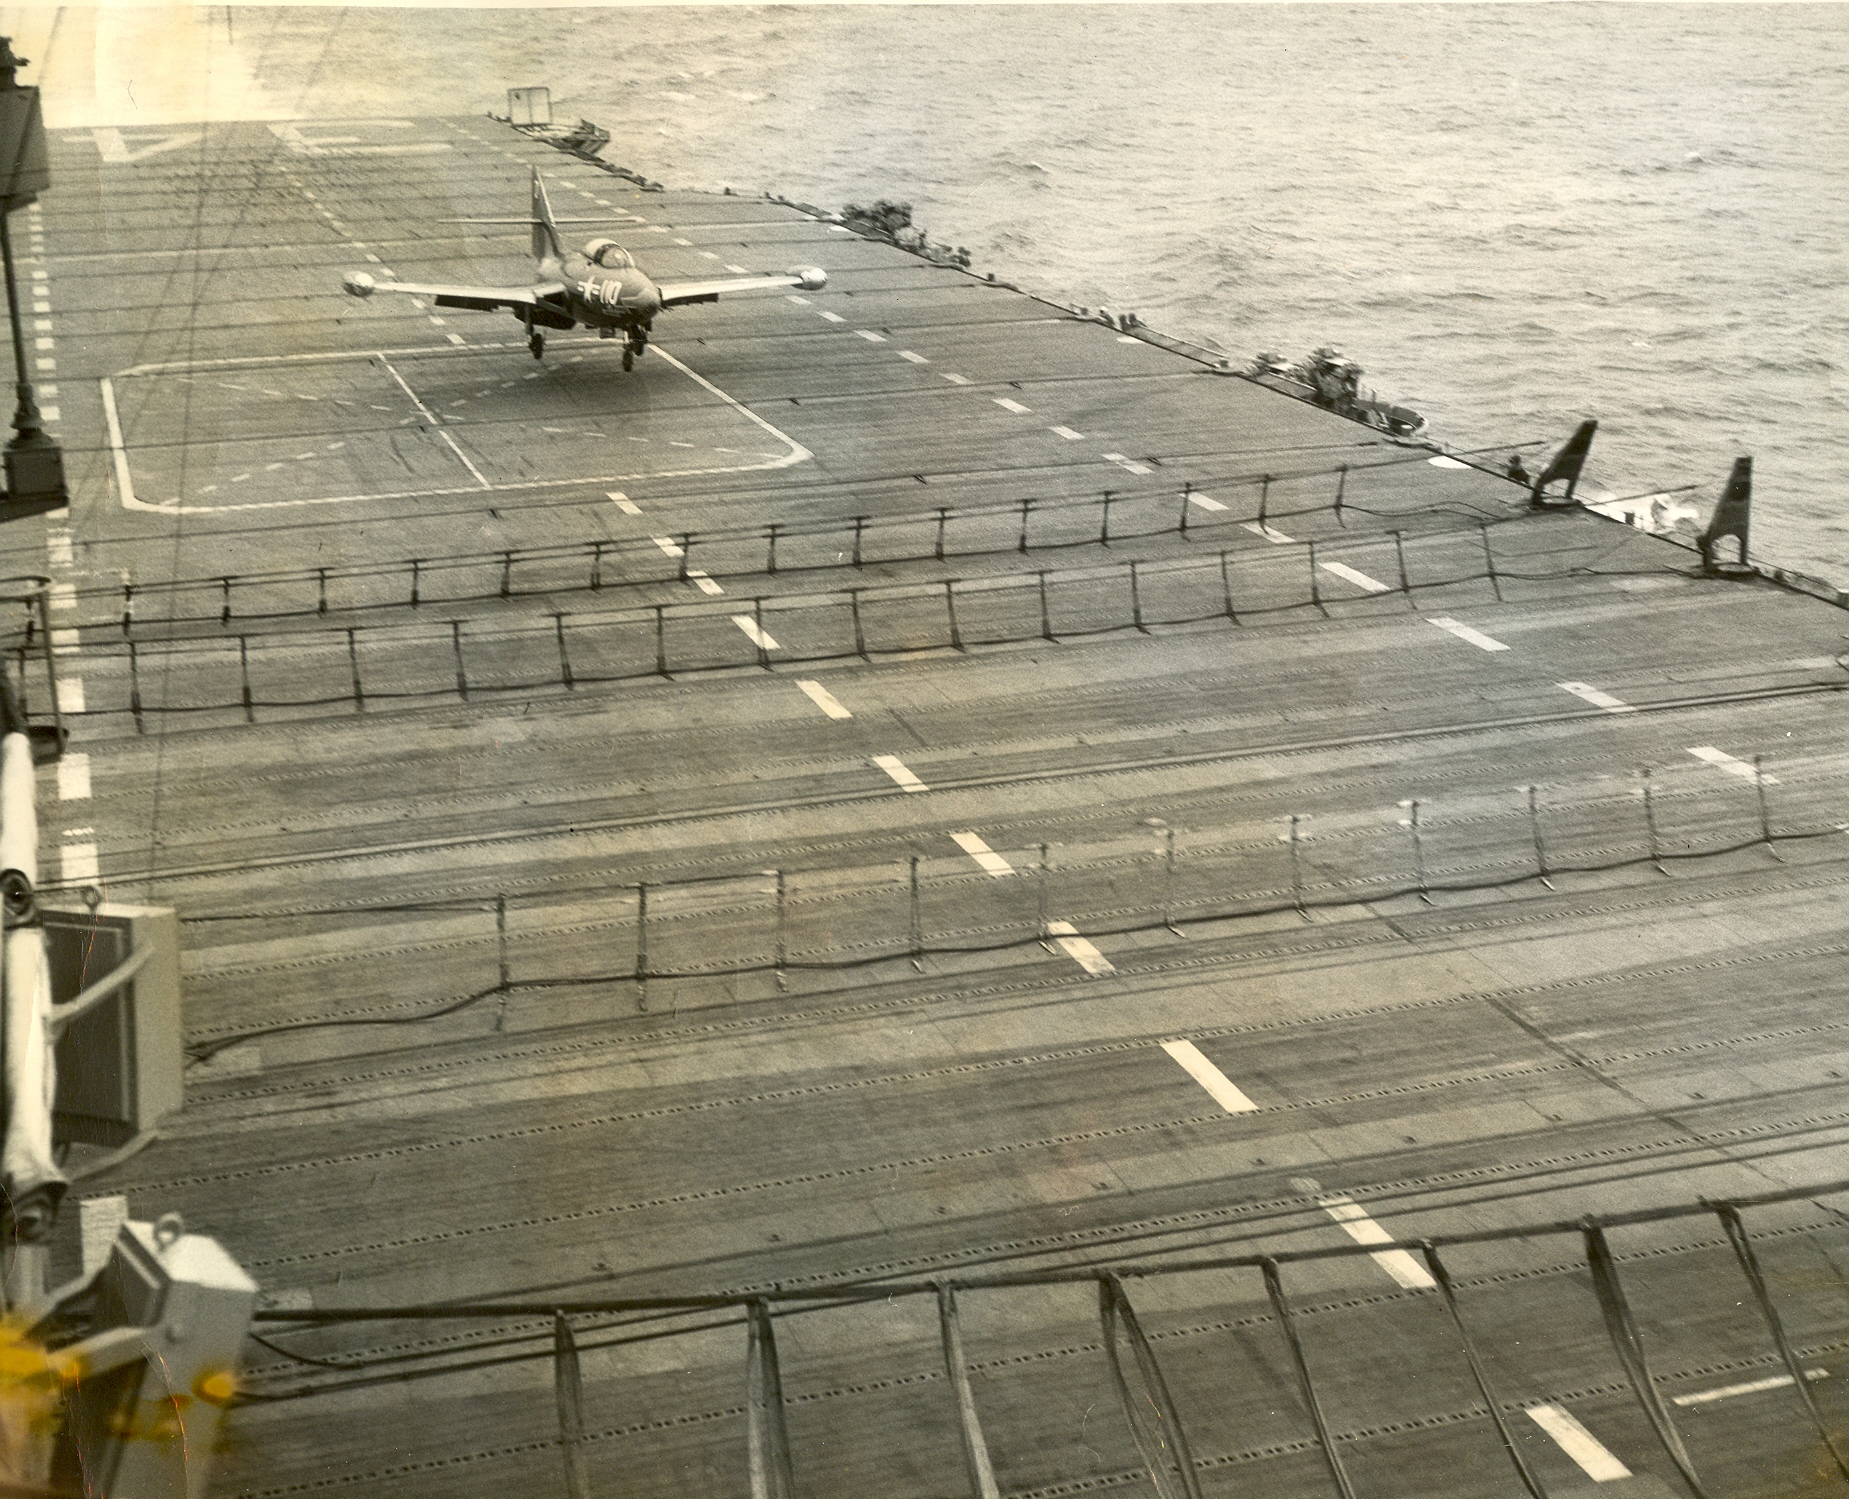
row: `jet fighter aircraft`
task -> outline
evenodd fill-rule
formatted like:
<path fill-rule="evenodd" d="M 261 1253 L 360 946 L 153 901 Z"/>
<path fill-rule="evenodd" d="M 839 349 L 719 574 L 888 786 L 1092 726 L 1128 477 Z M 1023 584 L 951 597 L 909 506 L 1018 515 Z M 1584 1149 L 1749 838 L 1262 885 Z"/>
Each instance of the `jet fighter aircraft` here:
<path fill-rule="evenodd" d="M 576 252 L 563 250 L 541 175 L 535 168 L 531 179 L 531 217 L 519 219 L 470 219 L 462 222 L 529 224 L 532 232 L 531 251 L 537 265 L 537 283 L 527 289 L 379 281 L 363 271 L 347 272 L 343 285 L 348 294 L 364 299 L 381 290 L 427 297 L 438 306 L 511 311 L 526 326 L 529 349 L 536 360 L 544 355 L 545 329 L 569 329 L 579 324 L 597 329 L 601 337 L 626 336 L 623 369 L 633 369 L 634 358 L 644 352 L 655 316 L 665 308 L 717 301 L 722 293 L 781 287 L 819 290 L 828 279 L 820 268 L 797 268 L 784 275 L 749 276 L 722 280 L 656 283 L 638 268 L 627 251 L 613 239 L 593 239 Z M 608 222 L 604 220 L 568 220 L 572 222 Z"/>

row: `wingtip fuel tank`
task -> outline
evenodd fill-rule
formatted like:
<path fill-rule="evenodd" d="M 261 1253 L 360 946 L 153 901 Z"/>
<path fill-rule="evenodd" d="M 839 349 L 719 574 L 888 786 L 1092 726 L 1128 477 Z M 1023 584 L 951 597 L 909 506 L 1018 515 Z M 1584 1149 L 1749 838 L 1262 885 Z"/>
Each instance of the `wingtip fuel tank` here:
<path fill-rule="evenodd" d="M 377 286 L 373 277 L 364 272 L 355 271 L 346 273 L 343 279 L 344 290 L 351 296 L 362 298 L 369 297 Z"/>

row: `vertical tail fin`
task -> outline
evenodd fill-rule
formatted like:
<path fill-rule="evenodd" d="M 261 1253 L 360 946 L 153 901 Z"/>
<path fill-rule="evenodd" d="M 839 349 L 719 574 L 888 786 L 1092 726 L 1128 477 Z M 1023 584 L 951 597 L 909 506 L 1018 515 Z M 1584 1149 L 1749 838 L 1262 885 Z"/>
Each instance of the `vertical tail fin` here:
<path fill-rule="evenodd" d="M 537 167 L 532 170 L 531 186 L 532 248 L 533 258 L 538 261 L 548 257 L 559 258 L 563 253 L 547 195 Z"/>

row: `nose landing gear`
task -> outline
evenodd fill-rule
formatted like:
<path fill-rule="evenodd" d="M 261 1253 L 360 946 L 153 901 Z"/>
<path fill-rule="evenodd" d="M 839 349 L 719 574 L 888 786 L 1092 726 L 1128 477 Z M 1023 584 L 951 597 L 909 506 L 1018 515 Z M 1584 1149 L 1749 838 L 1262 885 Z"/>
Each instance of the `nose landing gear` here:
<path fill-rule="evenodd" d="M 622 358 L 623 367 L 625 371 L 633 370 L 634 360 L 645 352 L 647 345 L 647 330 L 638 328 L 630 330 Z"/>

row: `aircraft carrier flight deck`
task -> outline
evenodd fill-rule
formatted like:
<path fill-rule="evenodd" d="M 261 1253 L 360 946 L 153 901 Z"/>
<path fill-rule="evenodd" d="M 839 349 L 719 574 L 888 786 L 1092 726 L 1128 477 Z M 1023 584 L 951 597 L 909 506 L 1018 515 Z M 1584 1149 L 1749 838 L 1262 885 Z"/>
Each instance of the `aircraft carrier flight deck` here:
<path fill-rule="evenodd" d="M 1320 410 L 1127 323 L 1079 313 L 768 199 L 646 188 L 488 118 L 53 131 L 54 188 L 15 228 L 20 279 L 37 298 L 36 380 L 70 475 L 71 509 L 4 528 L 10 571 L 47 576 L 67 752 L 39 781 L 47 883 L 175 908 L 183 928 L 187 1102 L 145 1150 L 74 1187 L 210 1232 L 259 1281 L 264 1307 L 212 1484 L 218 1495 L 975 1495 L 1781 1496 L 1848 1488 L 1788 1369 L 1795 1358 L 1825 1430 L 1849 1421 L 1849 1023 L 1839 1009 L 1849 942 L 1849 765 L 1841 731 L 1849 613 L 1772 579 L 1709 577 L 1693 548 L 1570 505 L 1536 509 L 1498 451 L 1449 457 Z M 569 241 L 616 238 L 657 281 L 825 269 L 823 289 L 766 289 L 665 312 L 629 373 L 620 340 L 555 330 L 536 361 L 517 317 L 342 292 L 342 276 L 519 286 L 532 277 L 525 228 L 461 221 L 522 215 L 535 166 Z M 1588 414 L 1561 412 L 1557 431 L 1510 434 L 1537 469 Z M 1760 1268 L 1790 1359 L 1751 1289 Z M 572 1342 L 581 1397 L 554 1378 Z"/>

